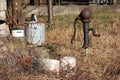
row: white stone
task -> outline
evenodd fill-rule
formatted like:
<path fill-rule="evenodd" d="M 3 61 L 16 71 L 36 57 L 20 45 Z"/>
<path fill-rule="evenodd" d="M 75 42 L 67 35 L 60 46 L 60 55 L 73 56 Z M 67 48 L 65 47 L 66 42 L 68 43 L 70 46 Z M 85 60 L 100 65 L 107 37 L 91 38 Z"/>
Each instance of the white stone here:
<path fill-rule="evenodd" d="M 0 0 L 0 11 L 7 10 L 6 1 L 7 0 Z"/>
<path fill-rule="evenodd" d="M 0 37 L 5 37 L 9 35 L 10 33 L 8 24 L 7 26 L 6 23 L 4 23 L 0 25 Z"/>
<path fill-rule="evenodd" d="M 0 20 L 6 20 L 6 12 L 4 11 L 0 11 Z"/>

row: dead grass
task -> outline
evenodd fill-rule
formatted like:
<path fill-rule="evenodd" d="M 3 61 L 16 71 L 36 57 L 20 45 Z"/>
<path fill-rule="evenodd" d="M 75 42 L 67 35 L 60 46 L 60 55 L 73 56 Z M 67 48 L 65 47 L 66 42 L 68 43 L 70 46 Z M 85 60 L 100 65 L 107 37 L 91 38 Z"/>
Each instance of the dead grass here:
<path fill-rule="evenodd" d="M 36 54 L 37 58 L 41 53 L 42 55 L 42 51 L 46 53 L 50 55 L 51 54 L 60 54 L 53 57 L 48 56 L 51 58 L 59 57 L 58 59 L 64 56 L 73 56 L 77 58 L 77 62 L 76 73 L 74 76 L 70 76 L 66 78 L 64 75 L 59 76 L 59 77 L 48 75 L 41 73 L 35 71 L 30 69 L 28 72 L 30 71 L 30 73 L 18 73 L 17 69 L 18 70 L 19 70 L 17 65 L 12 65 L 13 68 L 9 68 L 8 66 L 4 68 L 5 67 L 0 68 L 0 75 L 1 73 L 0 79 L 5 80 L 120 80 L 120 36 L 119 30 L 120 32 L 120 14 L 118 13 L 110 13 L 112 14 L 106 13 L 94 13 L 91 21 L 90 26 L 96 28 L 96 29 L 101 35 L 101 37 L 93 37 L 91 33 L 90 36 L 90 40 L 91 42 L 89 50 L 89 56 L 87 57 L 85 57 L 84 53 L 84 49 L 82 48 L 83 42 L 82 23 L 78 21 L 77 26 L 78 24 L 77 31 L 77 35 L 73 44 L 70 43 L 73 33 L 73 22 L 77 15 L 73 15 L 55 16 L 54 18 L 54 22 L 50 28 L 46 26 L 46 44 L 44 49 L 43 47 L 41 52 L 40 48 L 38 48 L 32 51 L 32 55 Z M 8 53 L 11 58 L 7 57 L 8 61 L 3 65 L 9 65 L 9 61 L 11 61 L 14 63 L 16 63 L 14 57 L 16 57 L 15 54 L 18 54 L 18 50 L 17 49 L 20 49 L 20 54 L 25 51 L 24 47 L 19 48 L 16 46 L 25 46 L 24 44 L 19 45 L 19 40 L 17 41 L 13 39 L 12 42 L 10 42 L 8 41 L 7 45 L 10 52 Z M 4 62 L 6 59 L 7 58 L 4 58 Z M 34 57 L 36 57 L 35 56 L 31 56 Z M 42 50 L 47 50 L 45 51 Z"/>
<path fill-rule="evenodd" d="M 101 37 L 98 38 L 94 37 L 90 34 L 91 43 L 91 47 L 89 49 L 89 57 L 86 59 L 84 55 L 84 50 L 82 49 L 83 41 L 83 35 L 81 27 L 82 27 L 82 23 L 78 22 L 77 35 L 75 41 L 73 45 L 70 44 L 70 42 L 73 32 L 73 26 L 71 22 L 72 22 L 74 18 L 70 16 L 68 17 L 70 18 L 68 22 L 70 24 L 67 24 L 64 28 L 63 26 L 58 24 L 57 28 L 54 29 L 47 32 L 48 36 L 47 35 L 47 40 L 48 42 L 58 44 L 60 47 L 60 54 L 64 56 L 67 55 L 71 56 L 75 56 L 78 60 L 78 68 L 79 68 L 77 76 L 68 79 L 75 80 L 112 80 L 117 80 L 119 79 L 118 75 L 114 74 L 118 72 L 120 68 L 119 66 L 120 64 L 114 64 L 117 62 L 113 60 L 119 59 L 118 57 L 120 53 L 120 46 L 119 42 L 120 40 L 119 36 L 120 36 L 119 32 L 119 28 L 120 24 L 119 25 L 120 19 L 120 15 L 117 13 L 110 13 L 112 14 L 104 13 L 100 13 L 98 14 L 94 14 L 93 16 L 90 24 L 91 26 L 92 27 L 96 28 L 99 34 L 100 32 L 101 36 Z M 64 24 L 66 20 L 66 19 L 63 18 Z M 113 68 L 111 69 L 110 65 Z M 118 61 L 117 63 L 120 61 L 118 60 L 116 61 Z M 112 72 L 112 74 L 109 73 Z M 54 36 L 49 36 L 52 35 Z M 113 66 L 111 65 L 115 65 Z M 110 70 L 109 68 L 110 67 Z M 114 68 L 115 67 L 115 70 Z M 111 78 L 108 78 L 109 77 Z"/>

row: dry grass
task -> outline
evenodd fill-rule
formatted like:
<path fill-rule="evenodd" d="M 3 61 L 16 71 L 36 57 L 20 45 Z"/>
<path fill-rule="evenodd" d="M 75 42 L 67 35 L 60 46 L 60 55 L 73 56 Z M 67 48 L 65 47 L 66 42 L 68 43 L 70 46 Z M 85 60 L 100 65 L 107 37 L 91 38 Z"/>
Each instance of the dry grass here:
<path fill-rule="evenodd" d="M 63 24 L 65 25 L 63 28 L 63 25 L 58 23 L 57 28 L 48 31 L 47 34 L 47 42 L 58 44 L 60 48 L 60 54 L 63 56 L 67 55 L 70 56 L 75 56 L 78 60 L 78 68 L 79 68 L 77 76 L 68 79 L 75 80 L 111 80 L 109 79 L 116 80 L 120 78 L 118 77 L 120 73 L 119 74 L 120 66 L 119 62 L 120 48 L 120 42 L 119 44 L 120 39 L 119 37 L 120 35 L 119 30 L 120 23 L 119 25 L 120 19 L 120 14 L 118 13 L 110 13 L 112 14 L 104 13 L 98 13 L 93 15 L 90 25 L 95 28 L 97 29 L 98 33 L 102 34 L 100 35 L 102 36 L 98 38 L 94 37 L 90 34 L 91 47 L 89 49 L 89 56 L 86 60 L 86 58 L 84 55 L 84 50 L 82 49 L 83 41 L 83 35 L 81 27 L 82 27 L 82 23 L 80 22 L 78 22 L 77 35 L 74 44 L 71 45 L 70 42 L 73 32 L 73 22 L 72 24 L 74 18 L 73 17 L 73 16 L 70 16 L 69 17 L 70 18 L 67 23 L 70 23 L 68 24 Z M 64 20 L 59 20 L 64 22 L 62 23 L 65 23 L 67 17 L 65 15 L 62 19 Z M 50 36 L 51 35 L 53 36 Z M 115 64 L 116 63 L 118 64 Z"/>
<path fill-rule="evenodd" d="M 22 46 L 26 46 L 23 44 L 19 44 L 19 39 L 18 42 L 15 40 L 13 38 L 11 42 L 10 42 L 6 40 L 2 40 L 2 41 L 7 43 L 7 45 L 6 45 L 8 49 L 7 53 L 4 52 L 7 56 L 2 60 L 6 62 L 3 64 L 2 65 L 0 69 L 0 79 L 3 80 L 120 80 L 120 33 L 119 34 L 120 28 L 120 14 L 118 13 L 110 13 L 112 14 L 106 13 L 94 13 L 91 21 L 90 26 L 96 28 L 96 29 L 101 35 L 101 37 L 93 37 L 91 33 L 90 36 L 90 42 L 91 42 L 89 50 L 89 56 L 87 57 L 85 57 L 84 53 L 84 49 L 82 48 L 83 42 L 82 23 L 78 21 L 77 26 L 78 24 L 77 31 L 77 35 L 73 44 L 70 43 L 73 33 L 73 22 L 77 15 L 73 15 L 55 16 L 54 18 L 54 22 L 51 27 L 52 28 L 47 27 L 46 34 L 46 44 L 44 48 L 43 47 L 41 52 L 40 48 L 36 49 L 33 48 L 29 53 L 27 54 L 32 53 L 32 58 L 36 58 L 36 56 L 39 57 L 39 55 L 45 53 L 50 55 L 52 54 L 53 55 L 54 54 L 56 56 L 49 56 L 49 57 L 58 59 L 64 56 L 73 56 L 77 58 L 77 62 L 76 73 L 74 76 L 70 76 L 66 78 L 65 76 L 61 74 L 59 77 L 48 75 L 42 73 L 32 69 L 33 68 L 28 69 L 28 71 L 24 72 L 23 73 L 21 69 L 20 71 L 21 65 L 20 68 L 17 66 L 19 65 L 15 65 L 17 56 L 14 55 L 19 54 L 25 53 L 26 49 Z M 23 47 L 19 48 L 17 47 L 18 45 Z M 11 63 L 15 63 L 11 65 L 10 66 Z M 19 74 L 18 69 L 20 72 Z"/>

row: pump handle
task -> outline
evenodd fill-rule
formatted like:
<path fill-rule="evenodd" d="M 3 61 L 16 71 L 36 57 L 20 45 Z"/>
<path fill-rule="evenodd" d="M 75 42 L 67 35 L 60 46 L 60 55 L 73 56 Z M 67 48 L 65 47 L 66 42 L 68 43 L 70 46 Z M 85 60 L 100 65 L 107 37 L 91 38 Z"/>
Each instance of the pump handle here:
<path fill-rule="evenodd" d="M 76 35 L 76 24 L 77 20 L 81 20 L 81 17 L 79 15 L 74 21 L 74 25 L 73 23 L 74 27 L 74 32 L 71 40 L 71 44 L 73 44 L 73 41 Z"/>

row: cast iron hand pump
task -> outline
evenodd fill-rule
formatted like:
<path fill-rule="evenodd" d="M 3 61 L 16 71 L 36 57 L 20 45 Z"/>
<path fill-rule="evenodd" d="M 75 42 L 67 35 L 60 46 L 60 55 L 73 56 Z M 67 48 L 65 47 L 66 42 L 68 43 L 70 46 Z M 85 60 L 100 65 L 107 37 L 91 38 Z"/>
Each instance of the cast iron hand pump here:
<path fill-rule="evenodd" d="M 84 8 L 76 19 L 75 18 L 74 25 L 74 34 L 71 40 L 71 42 L 72 44 L 75 37 L 76 31 L 76 24 L 77 20 L 81 20 L 81 21 L 83 24 L 83 28 L 84 38 L 84 42 L 83 46 L 86 50 L 89 46 L 89 32 L 92 31 L 92 34 L 97 37 L 101 36 L 98 34 L 97 35 L 95 29 L 89 27 L 90 20 L 91 16 L 91 12 L 89 8 L 85 8 L 85 10 Z"/>

